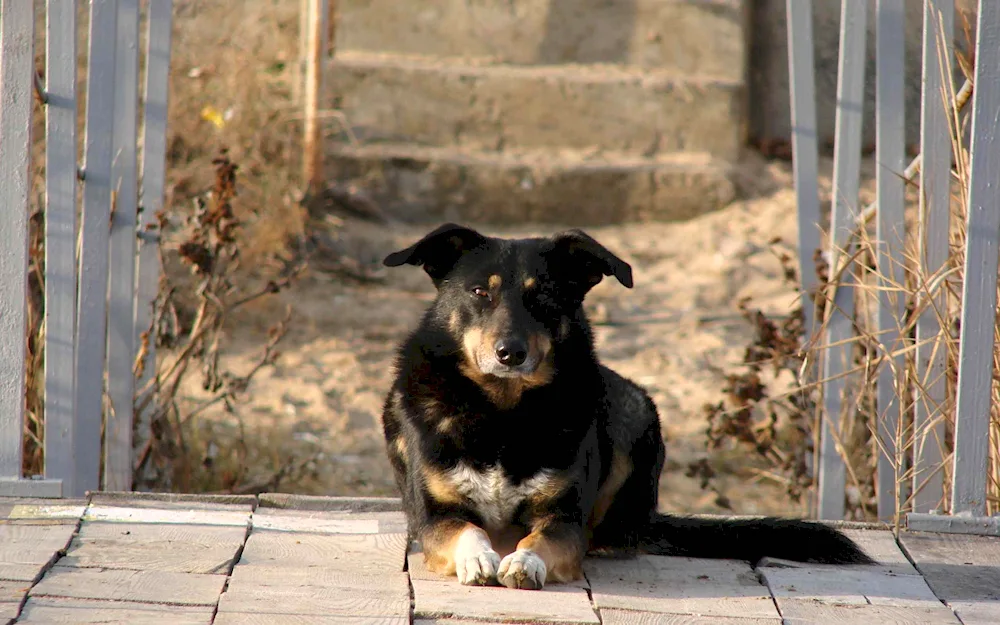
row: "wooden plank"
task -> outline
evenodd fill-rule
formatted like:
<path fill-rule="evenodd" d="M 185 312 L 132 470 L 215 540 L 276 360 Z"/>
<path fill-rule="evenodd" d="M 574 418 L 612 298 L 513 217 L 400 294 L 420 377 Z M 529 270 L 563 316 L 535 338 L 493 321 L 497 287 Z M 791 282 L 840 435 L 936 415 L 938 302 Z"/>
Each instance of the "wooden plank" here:
<path fill-rule="evenodd" d="M 0 581 L 0 618 L 6 623 L 8 619 L 16 618 L 20 610 L 21 606 L 30 587 L 30 583 L 22 582 L 4 581 Z"/>
<path fill-rule="evenodd" d="M 864 604 L 860 605 L 833 605 L 821 602 L 791 599 L 781 602 L 781 609 L 784 625 L 828 624 L 833 625 L 869 625 L 875 623 L 891 623 L 901 625 L 942 625 L 961 624 L 950 610 L 941 605 L 926 608 L 889 606 Z"/>
<path fill-rule="evenodd" d="M 650 556 L 641 556 L 634 559 L 597 559 L 585 561 L 585 571 L 591 586 L 593 601 L 599 609 L 618 609 L 676 614 L 696 614 L 705 616 L 763 618 L 777 618 L 778 614 L 766 587 L 759 583 L 751 567 L 745 562 Z"/>
<path fill-rule="evenodd" d="M 83 189 L 83 204 L 80 229 L 81 244 L 78 273 L 79 287 L 76 336 L 76 384 L 74 405 L 77 413 L 74 441 L 76 474 L 75 491 L 98 490 L 100 482 L 101 442 L 97 434 L 102 428 L 107 312 L 107 292 L 111 195 L 112 127 L 114 115 L 116 25 L 117 21 L 117 0 L 93 0 L 90 5 L 84 176 Z"/>
<path fill-rule="evenodd" d="M 332 616 L 289 614 L 265 614 L 237 613 L 219 613 L 213 622 L 217 625 L 408 625 L 410 620 L 406 617 L 370 617 Z"/>
<path fill-rule="evenodd" d="M 455 581 L 442 582 L 414 579 L 412 583 L 414 594 L 414 617 L 419 618 L 442 618 L 453 617 L 487 621 L 500 621 L 552 623 L 575 623 L 598 624 L 599 620 L 584 589 L 555 584 L 546 586 L 544 590 L 537 592 L 513 590 L 501 587 L 473 587 L 461 585 Z"/>
<path fill-rule="evenodd" d="M 45 183 L 46 187 L 45 226 L 45 326 L 44 369 L 45 423 L 44 446 L 45 476 L 63 481 L 63 493 L 73 496 L 83 495 L 74 485 L 75 466 L 73 461 L 75 362 L 76 255 L 77 201 L 77 115 L 76 94 L 77 72 L 77 5 L 59 0 L 46 0 L 46 147 Z"/>
<path fill-rule="evenodd" d="M 951 59 L 954 27 L 954 0 L 927 0 L 924 5 L 921 128 L 921 166 L 919 199 L 918 276 L 925 281 L 946 269 L 949 255 L 952 151 L 951 138 L 951 97 L 947 71 L 950 64 L 941 62 Z M 917 382 L 914 389 L 914 428 L 912 510 L 923 513 L 940 509 L 943 504 L 944 484 L 943 460 L 945 416 L 940 412 L 946 401 L 946 333 L 942 333 L 938 315 L 947 309 L 946 291 L 942 285 L 933 293 L 920 292 L 917 297 L 928 306 L 918 317 L 916 330 L 917 348 L 915 359 Z"/>
<path fill-rule="evenodd" d="M 230 572 L 238 556 L 242 541 L 225 544 L 200 544 L 165 540 L 125 541 L 78 538 L 73 541 L 66 555 L 59 560 L 60 566 L 80 568 L 97 568 L 142 571 L 162 571 L 184 573 L 221 574 L 225 575 Z"/>
<path fill-rule="evenodd" d="M 0 477 L 21 477 L 22 455 L 22 436 L 24 408 L 26 303 L 28 260 L 28 225 L 30 182 L 31 119 L 34 67 L 34 13 L 32 4 L 5 0 L 3 4 L 3 19 L 0 23 L 0 149 L 0 233 L 5 247 L 0 250 Z"/>
<path fill-rule="evenodd" d="M 12 581 L 33 582 L 40 577 L 43 570 L 46 564 L 16 564 L 2 563 L 0 566 L 0 580 L 7 581 Z"/>
<path fill-rule="evenodd" d="M 970 180 L 966 230 L 967 236 L 961 322 L 958 382 L 955 423 L 952 514 L 968 513 L 974 516 L 986 516 L 987 506 L 986 498 L 990 415 L 992 396 L 994 333 L 997 303 L 997 276 L 1000 247 L 1000 188 L 994 179 L 1000 168 L 1000 127 L 997 123 L 997 112 L 1000 108 L 1000 3 L 982 0 L 979 6 L 970 152 Z"/>
<path fill-rule="evenodd" d="M 44 520 L 64 520 L 75 525 L 86 511 L 86 502 L 68 502 L 59 504 L 43 503 L 33 503 L 25 502 L 12 505 L 6 512 L 0 504 L 0 518 L 15 520 Z"/>
<path fill-rule="evenodd" d="M 149 523 L 99 522 L 87 521 L 81 524 L 78 535 L 82 539 L 113 541 L 120 543 L 139 543 L 151 541 L 164 541 L 195 545 L 210 546 L 243 544 L 246 536 L 246 528 L 235 525 L 171 524 Z"/>
<path fill-rule="evenodd" d="M 270 508 L 323 511 L 380 512 L 398 512 L 402 510 L 402 504 L 400 499 L 396 497 L 336 497 L 301 495 L 278 493 L 264 493 L 259 496 L 259 504 L 261 509 Z"/>
<path fill-rule="evenodd" d="M 30 597 L 24 606 L 18 623 L 72 624 L 131 625 L 157 625 L 168 622 L 172 625 L 211 625 L 214 608 L 210 606 L 185 606 L 112 601 L 103 601 L 38 597 Z"/>
<path fill-rule="evenodd" d="M 379 521 L 374 519 L 336 519 L 314 518 L 290 515 L 253 515 L 253 525 L 255 529 L 263 529 L 277 531 L 314 533 L 349 534 L 379 534 Z"/>
<path fill-rule="evenodd" d="M 955 601 L 988 602 L 1000 601 L 1000 538 L 915 532 L 903 532 L 900 537 L 900 541 L 938 598 L 950 604 Z"/>
<path fill-rule="evenodd" d="M 202 494 L 158 492 L 138 492 L 103 491 L 91 493 L 89 501 L 95 505 L 109 503 L 116 505 L 126 504 L 132 507 L 153 507 L 166 508 L 181 506 L 193 509 L 234 509 L 229 506 L 237 506 L 250 512 L 256 504 L 257 498 L 252 495 Z"/>
<path fill-rule="evenodd" d="M 954 601 L 951 606 L 964 625 L 995 625 L 1000 622 L 1000 602 L 994 601 L 984 602 Z"/>
<path fill-rule="evenodd" d="M 901 351 L 903 347 L 900 330 L 905 323 L 905 272 L 904 171 L 906 167 L 905 157 L 904 94 L 905 81 L 904 0 L 878 0 L 876 12 L 876 125 L 877 244 L 878 302 L 878 330 L 880 349 L 885 360 L 880 366 L 877 391 L 878 436 L 876 490 L 878 519 L 888 521 L 895 517 L 897 505 L 905 503 L 897 494 L 897 485 L 905 468 L 897 457 L 896 441 L 902 439 L 900 412 L 905 358 Z"/>
<path fill-rule="evenodd" d="M 264 528 L 273 523 L 272 518 L 281 518 L 280 523 L 302 531 L 316 531 L 322 533 L 320 529 L 314 530 L 305 529 L 309 527 L 323 528 L 327 523 L 329 528 L 337 527 L 341 522 L 363 523 L 354 527 L 371 527 L 372 521 L 377 531 L 360 533 L 405 533 L 407 529 L 406 519 L 402 512 L 379 512 L 369 511 L 357 512 L 337 510 L 322 511 L 259 507 L 254 511 L 253 518 L 255 526 Z M 342 532 L 346 533 L 358 533 L 360 532 Z M 304 524 L 299 526 L 299 521 Z"/>
<path fill-rule="evenodd" d="M 138 198 L 137 173 L 138 76 L 139 0 L 118 0 L 117 39 L 115 67 L 116 83 L 114 107 L 112 185 L 117 191 L 110 232 L 107 367 L 108 394 L 111 406 L 106 419 L 105 433 L 103 486 L 105 490 L 132 490 L 132 447 L 134 392 L 133 366 L 135 355 L 134 335 L 136 239 Z"/>
<path fill-rule="evenodd" d="M 350 535 L 340 534 L 302 534 L 261 530 L 252 533 L 248 539 L 241 558 L 241 565 L 296 566 L 306 567 L 317 566 L 347 570 L 359 573 L 389 573 L 402 571 L 405 557 L 407 543 L 405 534 Z"/>
<path fill-rule="evenodd" d="M 241 510 L 229 510 L 189 508 L 185 507 L 167 508 L 150 508 L 91 505 L 84 514 L 84 521 L 94 521 L 138 523 L 190 524 L 244 527 L 249 526 L 250 514 Z"/>
<path fill-rule="evenodd" d="M 159 288 L 159 235 L 157 214 L 163 209 L 165 180 L 167 124 L 173 0 L 160 0 L 149 3 L 147 23 L 146 63 L 142 150 L 141 207 L 139 233 L 138 272 L 134 331 L 136 348 L 144 353 L 141 370 L 137 383 L 137 390 L 142 391 L 154 377 L 156 366 L 155 340 L 143 342 L 142 335 L 149 332 L 153 314 L 153 308 Z M 149 439 L 151 413 L 138 415 L 138 431 L 139 445 Z"/>
<path fill-rule="evenodd" d="M 43 564 L 49 562 L 57 553 L 66 549 L 75 532 L 75 527 L 71 525 L 38 525 L 30 523 L 0 523 L 0 562 L 7 564 Z"/>
<path fill-rule="evenodd" d="M 799 273 L 803 296 L 802 304 L 808 338 L 816 331 L 814 303 L 808 297 L 817 289 L 818 279 L 815 268 L 814 253 L 821 248 L 820 238 L 821 224 L 818 184 L 818 135 L 816 119 L 815 73 L 812 13 L 812 1 L 786 0 L 786 9 L 791 106 L 791 140 L 793 155 L 793 174 L 795 187 L 798 223 Z"/>
<path fill-rule="evenodd" d="M 364 617 L 408 617 L 410 608 L 409 591 L 378 589 L 352 589 L 348 592 L 313 586 L 281 587 L 253 587 L 243 585 L 228 588 L 219 601 L 219 613 L 292 614 L 333 615 Z"/>
<path fill-rule="evenodd" d="M 917 574 L 916 570 L 899 547 L 893 533 L 888 530 L 867 530 L 845 529 L 840 531 L 858 545 L 863 552 L 879 564 L 866 566 L 871 567 L 876 567 L 887 573 L 912 574 Z"/>
<path fill-rule="evenodd" d="M 842 257 L 848 257 L 851 249 L 846 249 L 855 221 L 855 212 L 858 205 L 866 50 L 866 3 L 844 1 L 842 5 L 841 28 L 839 55 L 833 179 L 833 204 L 831 218 L 830 243 L 831 275 L 842 265 Z M 827 304 L 829 311 L 826 332 L 826 345 L 835 345 L 826 349 L 823 361 L 823 423 L 819 456 L 819 497 L 817 514 L 820 519 L 843 519 L 845 507 L 846 467 L 839 450 L 840 421 L 845 410 L 850 410 L 853 403 L 847 395 L 850 390 L 846 372 L 852 368 L 854 300 L 851 271 L 843 271 L 832 304 Z"/>
<path fill-rule="evenodd" d="M 50 498 L 54 499 L 62 496 L 62 480 L 31 479 L 9 478 L 0 478 L 0 497 L 27 497 Z"/>
<path fill-rule="evenodd" d="M 931 514 L 909 513 L 907 517 L 907 528 L 913 531 L 918 531 L 969 534 L 988 536 L 1000 536 L 1000 517 L 995 516 L 987 517 L 959 516 L 947 514 Z"/>
<path fill-rule="evenodd" d="M 260 565 L 248 565 L 241 562 L 234 569 L 230 577 L 229 588 L 283 588 L 304 586 L 326 588 L 351 589 L 383 589 L 398 592 L 409 592 L 409 577 L 405 572 L 368 574 L 334 568 Z"/>
<path fill-rule="evenodd" d="M 215 605 L 226 581 L 226 576 L 152 571 L 81 569 L 56 565 L 52 568 L 30 592 L 30 597 L 49 597 L 178 604 L 176 605 Z"/>
<path fill-rule="evenodd" d="M 707 616 L 688 614 L 670 614 L 609 609 L 602 609 L 600 613 L 602 625 L 748 625 L 782 625 L 783 621 L 779 618 L 754 618 Z"/>
<path fill-rule="evenodd" d="M 877 605 L 928 609 L 941 604 L 920 575 L 893 574 L 861 567 L 804 566 L 800 567 L 768 567 L 758 567 L 757 571 L 763 578 L 783 615 L 787 601 L 806 601 L 834 605 Z"/>

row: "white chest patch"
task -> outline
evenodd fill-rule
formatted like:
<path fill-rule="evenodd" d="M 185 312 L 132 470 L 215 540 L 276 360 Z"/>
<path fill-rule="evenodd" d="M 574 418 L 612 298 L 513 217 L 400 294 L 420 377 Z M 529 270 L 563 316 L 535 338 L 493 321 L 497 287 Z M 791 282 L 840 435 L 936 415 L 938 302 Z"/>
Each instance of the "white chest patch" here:
<path fill-rule="evenodd" d="M 499 529 L 508 523 L 519 505 L 532 494 L 546 488 L 556 475 L 555 471 L 544 470 L 514 486 L 500 467 L 493 467 L 484 471 L 478 471 L 464 464 L 460 464 L 446 473 L 447 478 L 459 494 L 471 502 L 473 507 L 482 518 L 488 529 Z"/>

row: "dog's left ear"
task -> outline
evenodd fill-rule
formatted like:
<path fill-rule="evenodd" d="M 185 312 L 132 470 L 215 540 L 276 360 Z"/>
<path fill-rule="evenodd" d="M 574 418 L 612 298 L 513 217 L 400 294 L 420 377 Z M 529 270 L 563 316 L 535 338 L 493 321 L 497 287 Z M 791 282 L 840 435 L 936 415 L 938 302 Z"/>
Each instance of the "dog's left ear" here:
<path fill-rule="evenodd" d="M 600 282 L 604 276 L 613 276 L 628 289 L 633 287 L 632 267 L 580 229 L 571 229 L 552 236 L 554 247 L 550 253 L 557 264 L 558 270 L 583 286 L 585 292 Z"/>
<path fill-rule="evenodd" d="M 486 242 L 486 237 L 472 229 L 451 223 L 446 223 L 426 235 L 420 240 L 408 248 L 389 254 L 382 263 L 390 268 L 408 264 L 422 267 L 437 285 L 451 270 L 462 255 Z"/>

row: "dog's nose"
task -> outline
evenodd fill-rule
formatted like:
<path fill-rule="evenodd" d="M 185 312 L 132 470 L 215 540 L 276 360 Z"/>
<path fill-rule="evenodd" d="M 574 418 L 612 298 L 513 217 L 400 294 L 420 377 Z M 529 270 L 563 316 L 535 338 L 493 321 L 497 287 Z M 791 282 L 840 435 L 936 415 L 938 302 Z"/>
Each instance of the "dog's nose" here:
<path fill-rule="evenodd" d="M 528 355 L 526 345 L 519 339 L 502 339 L 495 344 L 495 352 L 497 360 L 502 364 L 507 366 L 514 367 L 518 366 L 524 363 Z"/>

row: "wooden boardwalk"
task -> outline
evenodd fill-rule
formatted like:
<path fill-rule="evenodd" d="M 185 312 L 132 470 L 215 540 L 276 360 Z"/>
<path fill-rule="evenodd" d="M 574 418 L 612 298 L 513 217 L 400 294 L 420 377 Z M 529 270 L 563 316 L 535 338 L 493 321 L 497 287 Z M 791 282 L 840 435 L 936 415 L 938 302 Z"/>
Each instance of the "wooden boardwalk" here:
<path fill-rule="evenodd" d="M 467 625 L 474 621 L 623 625 L 694 624 L 743 625 L 829 623 L 1000 623 L 1000 538 L 905 532 L 898 543 L 890 532 L 877 529 L 846 529 L 880 564 L 866 566 L 832 567 L 764 560 L 754 567 L 741 562 L 658 557 L 587 561 L 585 582 L 550 586 L 540 592 L 465 587 L 427 572 L 414 548 L 407 559 L 404 521 L 395 500 L 326 498 L 275 495 L 220 497 L 101 493 L 84 500 L 0 499 L 0 623 L 122 623 L 319 625 L 328 623 L 401 625 L 407 623 Z"/>

